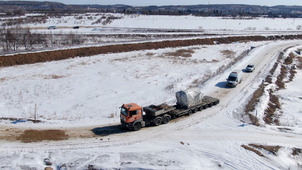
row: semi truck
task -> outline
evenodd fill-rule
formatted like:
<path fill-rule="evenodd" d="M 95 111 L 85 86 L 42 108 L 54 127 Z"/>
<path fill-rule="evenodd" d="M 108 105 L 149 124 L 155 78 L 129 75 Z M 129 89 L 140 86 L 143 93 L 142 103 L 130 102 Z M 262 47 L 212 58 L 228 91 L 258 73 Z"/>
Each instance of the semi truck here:
<path fill-rule="evenodd" d="M 148 106 L 144 107 L 139 106 L 138 104 L 134 103 L 123 104 L 121 107 L 120 120 L 123 127 L 136 131 L 141 129 L 142 127 L 154 125 L 157 126 L 161 124 L 166 124 L 170 122 L 170 120 L 185 115 L 190 115 L 194 113 L 215 105 L 219 104 L 219 99 L 212 97 L 208 96 L 204 96 L 201 92 L 199 88 L 191 88 L 184 91 L 180 91 L 176 92 L 176 97 L 177 101 L 175 105 L 169 105 L 164 103 L 159 105 L 154 105 L 152 104 Z"/>

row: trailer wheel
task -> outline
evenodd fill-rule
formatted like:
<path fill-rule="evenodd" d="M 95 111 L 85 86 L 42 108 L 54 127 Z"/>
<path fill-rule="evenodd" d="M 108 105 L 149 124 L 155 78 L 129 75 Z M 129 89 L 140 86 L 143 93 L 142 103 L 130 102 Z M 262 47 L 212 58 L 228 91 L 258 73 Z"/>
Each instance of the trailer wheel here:
<path fill-rule="evenodd" d="M 165 124 L 169 123 L 170 119 L 171 121 L 171 116 L 169 115 L 164 115 L 162 119 L 162 123 Z"/>
<path fill-rule="evenodd" d="M 162 118 L 160 117 L 156 117 L 153 122 L 155 126 L 156 125 L 157 126 L 161 124 L 162 120 Z"/>
<path fill-rule="evenodd" d="M 198 110 L 199 111 L 203 110 L 203 107 L 199 107 Z"/>
<path fill-rule="evenodd" d="M 189 110 L 188 113 L 188 115 L 191 115 L 192 114 L 192 110 Z"/>
<path fill-rule="evenodd" d="M 141 129 L 142 128 L 141 123 L 135 123 L 135 124 L 133 128 L 134 131 L 137 131 Z"/>
<path fill-rule="evenodd" d="M 193 113 L 195 113 L 199 111 L 198 107 L 197 109 L 196 107 L 193 111 Z"/>

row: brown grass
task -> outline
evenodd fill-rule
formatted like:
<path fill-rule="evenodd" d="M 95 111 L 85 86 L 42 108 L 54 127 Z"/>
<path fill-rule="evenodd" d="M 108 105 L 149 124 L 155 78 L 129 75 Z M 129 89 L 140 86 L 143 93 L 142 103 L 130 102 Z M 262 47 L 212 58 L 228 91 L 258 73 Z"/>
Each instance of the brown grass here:
<path fill-rule="evenodd" d="M 287 72 L 287 68 L 283 65 L 281 67 L 281 71 L 277 78 L 276 83 L 275 81 L 276 86 L 277 84 L 278 86 L 277 90 L 284 89 L 285 89 L 285 85 L 284 81 L 283 81 Z"/>
<path fill-rule="evenodd" d="M 292 82 L 294 78 L 296 73 L 298 73 L 294 70 L 296 70 L 296 67 L 294 66 L 292 66 L 289 72 L 290 76 L 289 74 L 289 83 L 291 80 Z"/>
<path fill-rule="evenodd" d="M 26 143 L 33 142 L 39 142 L 45 140 L 55 140 L 55 141 L 59 140 L 63 140 L 68 139 L 68 135 L 65 134 L 65 131 L 59 130 L 25 130 L 22 135 L 21 134 L 18 138 L 17 136 L 17 140 L 19 140 Z"/>
<path fill-rule="evenodd" d="M 258 89 L 254 92 L 252 97 L 248 103 L 245 107 L 245 111 L 246 115 L 247 113 L 253 125 L 260 126 L 259 121 L 256 117 L 249 113 L 255 110 L 255 107 L 258 102 L 259 102 L 259 98 L 263 95 L 265 86 L 266 85 L 262 83 L 262 84 L 259 85 Z"/>
<path fill-rule="evenodd" d="M 8 79 L 4 77 L 2 78 L 0 78 L 0 81 L 6 81 Z"/>
<path fill-rule="evenodd" d="M 50 75 L 44 76 L 44 79 L 58 79 L 66 77 L 63 75 L 59 75 L 54 74 Z"/>
<path fill-rule="evenodd" d="M 279 64 L 280 63 L 276 62 L 273 67 L 270 71 L 269 73 L 271 74 L 269 75 L 265 78 L 265 82 L 268 82 L 269 84 L 273 83 L 272 80 L 272 76 L 273 74 L 276 70 Z M 279 56 L 279 59 L 281 59 L 282 55 L 281 57 L 281 53 Z"/>
<path fill-rule="evenodd" d="M 146 52 L 146 56 L 151 57 L 155 55 L 155 53 L 148 52 L 147 54 Z"/>
<path fill-rule="evenodd" d="M 233 51 L 228 50 L 224 50 L 220 52 L 227 58 L 233 58 L 234 57 L 236 53 Z"/>
<path fill-rule="evenodd" d="M 253 144 L 249 144 L 249 146 L 245 145 L 240 145 L 247 150 L 251 151 L 262 157 L 266 157 L 258 150 L 256 149 L 263 149 L 270 152 L 276 156 L 277 156 L 278 151 L 282 147 L 277 145 L 275 146 L 265 145 Z M 292 155 L 295 156 L 300 155 L 302 153 L 302 149 L 300 148 L 292 148 Z"/>
<path fill-rule="evenodd" d="M 293 53 L 290 53 L 288 57 L 285 59 L 284 64 L 289 65 L 293 63 L 293 58 L 294 60 L 295 56 Z"/>
<path fill-rule="evenodd" d="M 263 145 L 253 144 L 249 144 L 249 146 L 251 146 L 255 148 L 262 149 L 263 149 L 270 152 L 276 156 L 277 156 L 277 153 L 281 147 L 282 146 L 276 145 L 278 146 Z"/>
<path fill-rule="evenodd" d="M 248 114 L 249 117 L 253 125 L 257 126 L 261 126 L 260 125 L 259 121 L 257 117 L 251 114 Z"/>
<path fill-rule="evenodd" d="M 177 50 L 174 52 L 165 53 L 165 55 L 169 56 L 182 57 L 192 57 L 192 54 L 195 52 L 191 49 L 180 49 L 178 50 Z"/>
<path fill-rule="evenodd" d="M 298 62 L 297 67 L 298 69 L 302 69 L 302 57 L 297 57 Z"/>
<path fill-rule="evenodd" d="M 262 157 L 264 157 L 264 155 L 259 151 L 253 148 L 246 145 L 240 145 L 247 150 L 251 151 Z"/>
<path fill-rule="evenodd" d="M 300 148 L 293 148 L 292 154 L 293 156 L 300 155 L 302 153 L 302 149 Z"/>
<path fill-rule="evenodd" d="M 267 124 L 273 124 L 273 123 L 277 125 L 279 125 L 279 121 L 275 116 L 275 112 L 276 110 L 281 108 L 280 101 L 279 103 L 279 99 L 276 95 L 272 94 L 273 92 L 273 90 L 270 90 L 269 93 L 269 101 L 268 108 L 265 110 L 264 115 L 265 115 L 263 119 Z"/>
<path fill-rule="evenodd" d="M 203 39 L 183 40 L 176 40 L 156 42 L 149 42 L 133 44 L 126 44 L 110 45 L 98 47 L 86 47 L 74 49 L 68 49 L 52 51 L 48 51 L 32 53 L 20 54 L 0 56 L 0 66 L 9 66 L 25 64 L 32 64 L 34 63 L 51 61 L 68 59 L 70 58 L 90 56 L 101 54 L 127 52 L 141 50 L 156 49 L 172 47 L 181 47 L 197 45 L 214 45 L 214 41 L 217 41 L 221 43 L 229 43 L 238 42 L 246 40 L 253 41 L 264 41 L 268 40 L 289 39 L 302 39 L 302 35 L 283 35 L 279 36 L 239 36 L 219 38 L 207 38 Z"/>

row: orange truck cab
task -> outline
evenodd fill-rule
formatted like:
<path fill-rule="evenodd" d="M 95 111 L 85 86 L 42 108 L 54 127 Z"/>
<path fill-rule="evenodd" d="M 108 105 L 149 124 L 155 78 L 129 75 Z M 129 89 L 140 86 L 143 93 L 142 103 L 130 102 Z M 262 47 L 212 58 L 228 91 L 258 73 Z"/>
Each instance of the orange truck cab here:
<path fill-rule="evenodd" d="M 136 131 L 136 130 L 140 130 L 141 128 L 145 126 L 145 123 L 143 119 L 143 108 L 135 103 L 131 103 L 127 104 L 123 104 L 121 107 L 120 119 L 122 126 L 127 128 L 132 129 Z"/>

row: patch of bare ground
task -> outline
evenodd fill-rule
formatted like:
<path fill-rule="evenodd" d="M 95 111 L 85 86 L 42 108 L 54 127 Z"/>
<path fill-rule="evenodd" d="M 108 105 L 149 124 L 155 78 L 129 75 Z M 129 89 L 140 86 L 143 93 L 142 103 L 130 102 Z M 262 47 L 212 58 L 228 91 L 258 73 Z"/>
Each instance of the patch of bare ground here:
<path fill-rule="evenodd" d="M 18 54 L 6 55 L 0 56 L 0 66 L 4 67 L 9 66 L 27 64 L 31 64 L 41 62 L 45 62 L 52 61 L 61 60 L 78 57 L 84 57 L 96 55 L 101 54 L 116 53 L 143 50 L 158 49 L 172 47 L 182 47 L 198 45 L 214 45 L 214 42 L 218 42 L 221 44 L 226 44 L 235 42 L 250 41 L 260 41 L 275 40 L 298 39 L 302 39 L 302 35 L 282 35 L 278 36 L 239 36 L 219 38 L 206 38 L 202 39 L 180 40 L 176 40 L 156 42 L 148 42 L 132 44 L 123 44 L 111 45 L 96 47 L 85 47 L 73 49 L 66 49 L 60 50 L 31 53 Z"/>
<path fill-rule="evenodd" d="M 68 139 L 68 135 L 65 134 L 65 131 L 59 130 L 25 130 L 21 135 L 16 138 L 16 139 L 21 141 L 25 143 L 36 142 L 40 142 L 44 140 L 50 140 L 55 141 L 64 140 Z"/>
<path fill-rule="evenodd" d="M 194 50 L 190 49 L 181 49 L 177 50 L 174 52 L 165 53 L 165 55 L 169 56 L 180 57 L 192 57 L 192 55 L 194 52 Z"/>

